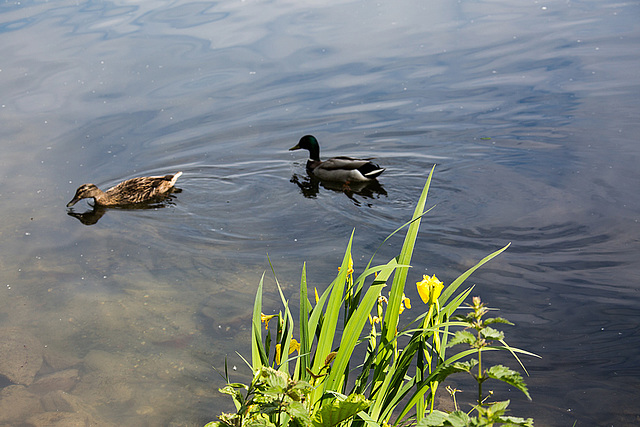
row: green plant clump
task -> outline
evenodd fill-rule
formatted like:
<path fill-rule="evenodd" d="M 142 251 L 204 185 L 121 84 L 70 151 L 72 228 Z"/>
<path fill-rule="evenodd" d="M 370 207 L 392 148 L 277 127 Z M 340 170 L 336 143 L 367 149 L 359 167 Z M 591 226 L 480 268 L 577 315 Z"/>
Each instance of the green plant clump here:
<path fill-rule="evenodd" d="M 373 257 L 360 275 L 354 278 L 351 250 L 353 232 L 349 241 L 337 276 L 321 296 L 315 291 L 315 305 L 308 300 L 305 266 L 302 270 L 298 327 L 299 341 L 294 338 L 294 316 L 276 278 L 276 284 L 284 307 L 277 315 L 262 314 L 263 277 L 259 283 L 253 311 L 250 367 L 255 375 L 250 385 L 231 383 L 225 368 L 227 384 L 221 391 L 232 396 L 237 413 L 220 415 L 217 421 L 208 423 L 205 427 L 332 427 L 340 425 L 348 427 L 385 427 L 401 425 L 436 426 L 487 426 L 495 424 L 533 426 L 533 420 L 506 416 L 509 401 L 489 402 L 483 391 L 483 383 L 490 378 L 505 382 L 517 388 L 530 398 L 527 388 L 519 373 L 501 365 L 484 368 L 482 356 L 486 351 L 507 350 L 519 361 L 517 354 L 536 355 L 507 345 L 502 332 L 488 325 L 510 323 L 501 317 L 483 319 L 489 309 L 475 296 L 466 315 L 456 314 L 474 287 L 459 288 L 474 271 L 507 249 L 509 244 L 484 258 L 445 287 L 435 275 L 425 276 L 416 286 L 425 307 L 424 312 L 400 330 L 400 315 L 412 306 L 405 294 L 405 285 L 421 220 L 424 215 L 428 191 L 433 173 L 432 169 L 410 221 L 392 233 L 384 242 L 400 230 L 408 229 L 399 255 L 385 264 L 372 266 Z M 471 373 L 478 384 L 477 402 L 467 413 L 458 409 L 448 414 L 435 408 L 435 396 L 439 386 L 449 375 L 461 372 Z M 363 349 L 364 359 L 358 364 L 352 360 L 357 345 Z M 447 350 L 458 344 L 468 344 L 468 349 L 449 355 Z M 268 325 L 271 319 L 277 320 L 274 335 Z M 382 293 L 390 282 L 390 291 Z M 340 311 L 343 323 L 339 329 Z"/>

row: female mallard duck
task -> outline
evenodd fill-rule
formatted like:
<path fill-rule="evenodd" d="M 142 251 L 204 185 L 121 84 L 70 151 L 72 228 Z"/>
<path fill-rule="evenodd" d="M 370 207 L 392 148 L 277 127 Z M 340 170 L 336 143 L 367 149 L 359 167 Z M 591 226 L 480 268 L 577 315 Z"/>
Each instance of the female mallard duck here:
<path fill-rule="evenodd" d="M 373 180 L 386 170 L 371 162 L 370 159 L 358 159 L 342 156 L 330 158 L 324 162 L 320 160 L 318 139 L 311 135 L 306 135 L 301 138 L 297 145 L 289 150 L 306 149 L 310 152 L 310 157 L 306 165 L 308 171 L 319 179 L 328 181 L 349 182 L 364 182 Z"/>
<path fill-rule="evenodd" d="M 183 172 L 179 172 L 173 175 L 145 177 L 140 177 L 127 180 L 105 191 L 100 190 L 95 184 L 84 184 L 78 188 L 73 198 L 66 206 L 71 207 L 79 201 L 88 198 L 93 198 L 96 205 L 111 207 L 112 206 L 123 206 L 156 201 L 170 194 L 174 189 L 174 185 Z"/>

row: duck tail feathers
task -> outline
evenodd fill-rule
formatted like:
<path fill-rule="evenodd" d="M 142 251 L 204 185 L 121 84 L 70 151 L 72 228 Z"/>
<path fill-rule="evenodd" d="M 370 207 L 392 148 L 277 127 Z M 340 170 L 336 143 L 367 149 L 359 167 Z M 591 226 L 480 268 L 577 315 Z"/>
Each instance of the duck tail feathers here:
<path fill-rule="evenodd" d="M 386 170 L 383 168 L 379 168 L 368 172 L 364 174 L 365 177 L 370 179 L 374 179 L 376 178 L 384 172 Z"/>

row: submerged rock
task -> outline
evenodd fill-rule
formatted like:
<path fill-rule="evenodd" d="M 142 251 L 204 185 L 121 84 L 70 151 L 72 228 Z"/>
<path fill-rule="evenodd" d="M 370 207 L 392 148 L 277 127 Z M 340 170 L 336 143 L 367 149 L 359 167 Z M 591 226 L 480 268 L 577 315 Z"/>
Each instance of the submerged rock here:
<path fill-rule="evenodd" d="M 82 363 L 82 359 L 57 351 L 53 350 L 50 348 L 44 348 L 43 354 L 44 362 L 47 368 L 47 373 L 59 371 L 71 368 L 76 366 Z M 46 373 L 41 371 L 40 374 Z"/>
<path fill-rule="evenodd" d="M 46 394 L 41 398 L 41 402 L 44 412 L 40 414 L 34 414 L 27 420 L 34 426 L 75 426 L 73 425 L 107 427 L 112 425 L 97 417 L 95 410 L 91 405 L 84 397 L 69 394 L 61 390 L 57 390 Z M 58 417 L 53 414 L 62 414 Z M 87 423 L 82 424 L 83 420 Z"/>
<path fill-rule="evenodd" d="M 42 366 L 43 360 L 43 347 L 40 341 L 32 335 L 25 331 L 18 328 L 0 328 L 0 375 L 5 375 L 13 384 L 31 385 L 35 376 Z"/>
<path fill-rule="evenodd" d="M 0 423 L 8 423 L 21 421 L 29 416 L 42 411 L 42 405 L 39 397 L 28 391 L 21 385 L 13 385 L 4 388 L 0 392 Z"/>
<path fill-rule="evenodd" d="M 75 386 L 79 379 L 79 371 L 76 369 L 69 369 L 57 372 L 40 377 L 29 388 L 29 390 L 35 393 L 42 394 L 57 390 L 68 391 L 70 390 Z"/>
<path fill-rule="evenodd" d="M 80 408 L 82 404 L 79 398 L 60 390 L 56 390 L 41 397 L 41 403 L 45 412 L 75 412 Z"/>
<path fill-rule="evenodd" d="M 28 420 L 28 425 L 35 427 L 82 427 L 98 425 L 94 419 L 89 414 L 81 413 L 59 412 L 44 412 L 31 417 Z"/>

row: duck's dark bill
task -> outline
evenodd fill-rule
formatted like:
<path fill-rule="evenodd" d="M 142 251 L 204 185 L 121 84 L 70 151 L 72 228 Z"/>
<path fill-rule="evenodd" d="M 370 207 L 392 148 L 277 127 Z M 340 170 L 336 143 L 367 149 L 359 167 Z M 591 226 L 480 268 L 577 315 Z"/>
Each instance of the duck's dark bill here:
<path fill-rule="evenodd" d="M 77 203 L 80 199 L 79 198 L 75 198 L 73 199 L 68 203 L 67 203 L 66 207 L 71 207 Z"/>

